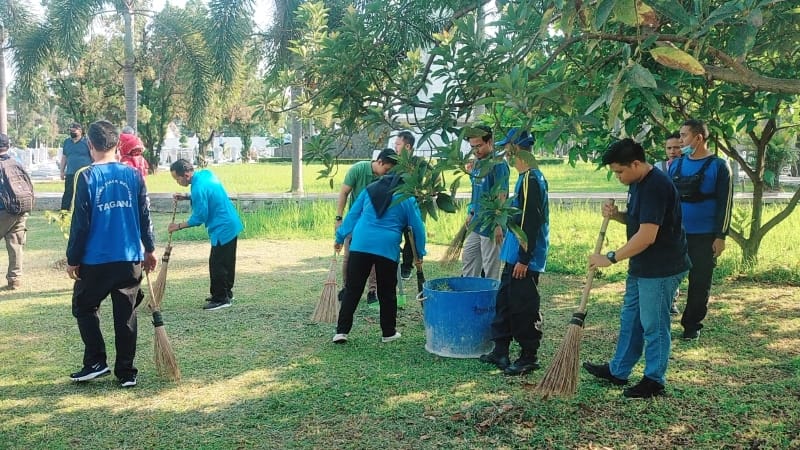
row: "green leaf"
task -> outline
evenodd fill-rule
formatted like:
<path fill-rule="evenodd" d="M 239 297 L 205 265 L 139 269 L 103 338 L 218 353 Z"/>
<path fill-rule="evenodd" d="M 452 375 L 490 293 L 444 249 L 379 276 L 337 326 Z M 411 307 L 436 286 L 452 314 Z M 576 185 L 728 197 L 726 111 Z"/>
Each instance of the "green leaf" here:
<path fill-rule="evenodd" d="M 701 75 L 705 74 L 705 69 L 696 59 L 687 53 L 675 47 L 660 47 L 650 50 L 651 55 L 656 61 L 664 66 L 690 73 L 694 75 Z"/>
<path fill-rule="evenodd" d="M 508 229 L 516 236 L 520 243 L 520 246 L 527 251 L 528 243 L 528 239 L 525 233 L 520 226 L 513 221 L 508 221 Z"/>
<path fill-rule="evenodd" d="M 598 29 L 602 28 L 607 21 L 616 3 L 616 0 L 602 0 L 598 6 L 594 18 L 594 28 Z"/>
<path fill-rule="evenodd" d="M 446 193 L 441 192 L 436 195 L 436 204 L 439 209 L 448 213 L 455 213 L 457 210 L 452 197 Z"/>
<path fill-rule="evenodd" d="M 637 63 L 633 65 L 628 73 L 628 78 L 632 85 L 636 87 L 655 89 L 657 84 L 655 79 L 649 70 Z"/>
<path fill-rule="evenodd" d="M 748 23 L 734 26 L 731 33 L 732 37 L 728 44 L 728 51 L 731 56 L 738 57 L 746 56 L 753 47 L 756 41 L 756 36 L 758 32 L 758 28 Z"/>
<path fill-rule="evenodd" d="M 689 15 L 679 2 L 672 0 L 648 0 L 647 3 L 653 7 L 657 12 L 669 19 L 669 22 L 678 24 L 684 26 L 690 26 Z"/>
<path fill-rule="evenodd" d="M 637 25 L 637 19 L 635 5 L 635 0 L 618 0 L 613 6 L 613 11 L 616 20 L 630 26 L 634 26 Z"/>

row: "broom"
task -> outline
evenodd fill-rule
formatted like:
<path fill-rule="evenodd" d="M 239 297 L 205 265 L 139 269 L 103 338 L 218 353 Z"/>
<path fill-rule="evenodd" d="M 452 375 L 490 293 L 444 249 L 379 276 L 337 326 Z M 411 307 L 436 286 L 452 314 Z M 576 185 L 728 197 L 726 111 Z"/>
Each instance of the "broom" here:
<path fill-rule="evenodd" d="M 332 259 L 327 279 L 326 280 L 319 300 L 311 317 L 311 321 L 319 323 L 336 323 L 338 318 L 338 307 L 336 277 L 337 271 L 337 264 L 336 257 L 337 253 L 335 252 Z"/>
<path fill-rule="evenodd" d="M 543 377 L 533 390 L 546 399 L 553 396 L 571 397 L 576 393 L 579 376 L 579 365 L 580 347 L 588 299 L 596 269 L 592 268 L 588 272 L 586 282 L 584 286 L 578 311 L 572 315 L 565 338 L 555 355 L 552 362 Z M 594 253 L 599 253 L 602 248 L 607 227 L 609 222 L 609 218 L 604 218 L 596 243 Z M 613 206 L 614 200 L 610 199 L 605 203 Z"/>
<path fill-rule="evenodd" d="M 462 225 L 458 232 L 453 238 L 444 254 L 440 260 L 441 264 L 453 264 L 460 258 L 466 236 L 467 236 L 468 228 L 466 224 L 462 224 Z"/>
<path fill-rule="evenodd" d="M 150 273 L 146 272 L 146 278 L 150 295 L 150 299 L 147 305 L 152 314 L 152 319 L 155 334 L 154 339 L 154 361 L 156 369 L 159 374 L 173 381 L 178 381 L 181 377 L 181 373 L 177 363 L 176 357 L 166 332 L 161 314 L 160 307 L 158 306 L 153 286 L 150 281 L 149 274 Z"/>
<path fill-rule="evenodd" d="M 155 307 L 160 310 L 166 287 L 166 279 L 172 248 L 171 242 L 172 238 L 172 234 L 170 231 L 168 238 L 168 242 L 161 260 L 162 263 L 153 288 L 153 293 L 155 294 L 152 298 L 155 303 Z M 173 207 L 171 223 L 174 223 L 177 209 L 177 199 L 173 199 Z"/>
<path fill-rule="evenodd" d="M 409 226 L 408 231 L 409 241 L 411 245 L 412 252 L 417 271 L 416 272 L 417 285 L 418 289 L 418 294 L 421 294 L 423 291 L 423 287 L 426 280 L 423 271 L 422 261 L 419 259 L 414 238 L 413 230 Z"/>

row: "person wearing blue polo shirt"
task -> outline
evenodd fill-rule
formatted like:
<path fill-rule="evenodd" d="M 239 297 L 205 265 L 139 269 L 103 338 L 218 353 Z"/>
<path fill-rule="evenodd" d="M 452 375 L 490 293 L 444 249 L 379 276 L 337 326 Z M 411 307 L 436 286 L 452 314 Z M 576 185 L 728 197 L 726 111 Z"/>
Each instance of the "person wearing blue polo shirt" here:
<path fill-rule="evenodd" d="M 512 231 L 507 232 L 500 253 L 500 260 L 504 262 L 495 308 L 495 317 L 492 323 L 492 339 L 495 343 L 493 351 L 480 357 L 481 361 L 494 364 L 507 375 L 521 375 L 539 368 L 537 355 L 542 335 L 542 317 L 540 311 L 539 276 L 545 269 L 549 243 L 549 207 L 547 182 L 530 154 L 534 139 L 527 131 L 512 127 L 505 138 L 496 145 L 505 145 L 505 156 L 519 173 L 511 205 L 521 210 L 519 214 L 511 219 L 525 234 L 528 242 L 524 245 Z M 520 356 L 511 364 L 509 358 L 509 348 L 512 340 L 516 340 L 521 347 Z"/>
<path fill-rule="evenodd" d="M 191 195 L 176 194 L 175 199 L 187 199 L 191 200 L 192 214 L 185 222 L 168 224 L 169 233 L 186 228 L 205 224 L 211 243 L 211 251 L 209 259 L 210 283 L 210 297 L 206 299 L 206 303 L 203 309 L 209 311 L 229 307 L 233 298 L 233 290 L 235 279 L 236 255 L 238 235 L 244 228 L 235 208 L 220 181 L 209 169 L 195 172 L 191 162 L 179 158 L 170 167 L 172 177 L 181 186 L 191 186 Z"/>
<path fill-rule="evenodd" d="M 470 176 L 472 187 L 471 199 L 468 209 L 466 224 L 471 230 L 464 240 L 462 258 L 462 277 L 479 277 L 483 274 L 487 278 L 500 279 L 500 262 L 499 255 L 504 236 L 504 228 L 493 223 L 484 224 L 480 203 L 495 193 L 500 201 L 505 201 L 508 195 L 509 183 L 509 167 L 502 158 L 498 161 L 493 152 L 492 131 L 487 125 L 476 125 L 467 139 L 476 158 L 471 170 Z"/>
<path fill-rule="evenodd" d="M 88 140 L 83 134 L 82 126 L 78 123 L 71 123 L 69 130 L 70 137 L 63 142 L 62 151 L 62 156 L 59 164 L 61 179 L 65 182 L 61 205 L 61 211 L 66 211 L 71 210 L 74 193 L 74 177 L 76 172 L 82 168 L 92 164 Z"/>

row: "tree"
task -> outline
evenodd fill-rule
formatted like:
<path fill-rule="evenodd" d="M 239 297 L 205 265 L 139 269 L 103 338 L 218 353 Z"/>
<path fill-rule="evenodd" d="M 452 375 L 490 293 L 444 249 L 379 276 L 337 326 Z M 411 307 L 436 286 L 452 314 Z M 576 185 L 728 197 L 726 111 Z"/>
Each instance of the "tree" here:
<path fill-rule="evenodd" d="M 488 2 L 394 0 L 367 2 L 366 8 L 349 10 L 338 26 L 329 26 L 321 49 L 303 63 L 302 72 L 315 85 L 314 105 L 332 107 L 339 126 L 355 129 L 386 122 L 395 129 L 410 118 L 425 142 L 432 134 L 463 134 L 462 125 L 470 119 L 476 107 L 487 107 L 483 119 L 497 128 L 520 126 L 537 129 L 538 147 L 551 150 L 556 146 L 568 147 L 570 161 L 592 159 L 614 139 L 632 136 L 652 146 L 691 115 L 706 120 L 715 131 L 718 150 L 739 163 L 754 183 L 754 196 L 750 218 L 733 231 L 732 238 L 742 246 L 745 263 L 756 259 L 758 244 L 768 230 L 793 211 L 800 196 L 799 189 L 780 213 L 762 226 L 764 160 L 779 119 L 791 108 L 797 109 L 800 90 L 796 67 L 800 67 L 798 10 L 791 3 L 765 0 L 696 1 L 634 0 L 498 2 L 497 18 L 486 25 L 495 31 L 486 37 L 477 32 L 481 7 Z M 757 144 L 754 160 L 748 161 L 724 140 L 740 131 Z M 460 167 L 458 142 L 438 148 L 445 167 Z M 395 36 L 417 35 L 414 45 L 399 45 Z M 796 129 L 797 121 L 780 125 L 787 130 Z M 434 79 L 440 90 L 428 92 Z M 543 131 L 542 118 L 552 118 Z"/>
<path fill-rule="evenodd" d="M 5 67 L 6 67 L 6 50 L 15 48 L 15 42 L 17 34 L 21 32 L 31 19 L 31 15 L 26 4 L 15 0 L 0 0 L 0 133 L 7 133 L 8 129 L 7 116 L 8 118 L 7 101 L 7 79 Z"/>

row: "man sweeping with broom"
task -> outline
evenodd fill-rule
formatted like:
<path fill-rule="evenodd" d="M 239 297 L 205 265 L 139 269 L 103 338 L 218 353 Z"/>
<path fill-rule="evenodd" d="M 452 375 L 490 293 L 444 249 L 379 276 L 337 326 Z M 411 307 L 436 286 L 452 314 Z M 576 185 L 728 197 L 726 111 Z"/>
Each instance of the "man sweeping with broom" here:
<path fill-rule="evenodd" d="M 136 305 L 144 298 L 140 288 L 143 271 L 152 271 L 156 265 L 153 228 L 149 208 L 149 199 L 142 175 L 135 169 L 118 162 L 114 154 L 119 140 L 115 126 L 105 120 L 90 124 L 88 136 L 93 164 L 77 172 L 73 212 L 67 251 L 67 273 L 74 281 L 72 310 L 85 346 L 82 369 L 70 375 L 72 381 L 83 382 L 109 374 L 105 345 L 100 327 L 98 311 L 102 301 L 110 294 L 113 308 L 116 354 L 114 371 L 123 389 L 137 385 L 137 370 L 133 363 L 136 351 L 137 331 Z"/>
<path fill-rule="evenodd" d="M 624 396 L 630 398 L 648 398 L 664 394 L 666 381 L 665 377 L 671 347 L 670 324 L 670 310 L 675 290 L 690 268 L 685 232 L 682 225 L 681 207 L 677 190 L 667 175 L 647 163 L 642 146 L 628 138 L 612 144 L 602 158 L 602 164 L 609 166 L 621 183 L 628 186 L 627 212 L 620 212 L 617 207 L 609 204 L 603 206 L 603 216 L 625 224 L 628 241 L 621 247 L 604 255 L 595 253 L 589 257 L 590 269 L 610 266 L 624 259 L 630 259 L 620 320 L 620 328 L 615 355 L 608 364 L 583 363 L 584 369 L 596 378 L 606 380 L 615 385 L 625 385 L 632 370 L 644 351 L 645 359 L 644 376 L 638 384 L 623 391 Z"/>

